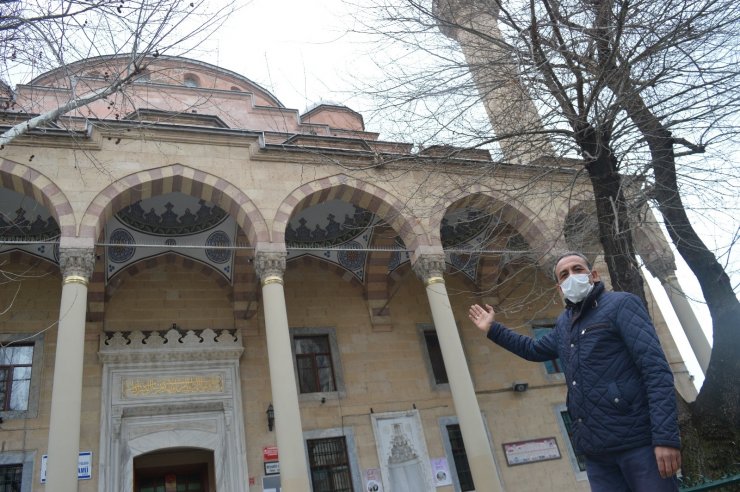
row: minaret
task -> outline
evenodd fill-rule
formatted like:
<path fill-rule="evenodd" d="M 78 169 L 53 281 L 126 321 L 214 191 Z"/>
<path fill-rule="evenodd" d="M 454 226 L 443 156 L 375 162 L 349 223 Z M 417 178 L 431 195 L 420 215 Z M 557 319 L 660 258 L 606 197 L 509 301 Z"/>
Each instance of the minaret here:
<path fill-rule="evenodd" d="M 522 84 L 512 52 L 502 38 L 498 25 L 499 8 L 496 2 L 489 0 L 434 0 L 433 11 L 441 32 L 460 45 L 495 132 L 500 139 L 499 144 L 507 162 L 526 164 L 554 154 L 538 112 L 529 94 Z"/>

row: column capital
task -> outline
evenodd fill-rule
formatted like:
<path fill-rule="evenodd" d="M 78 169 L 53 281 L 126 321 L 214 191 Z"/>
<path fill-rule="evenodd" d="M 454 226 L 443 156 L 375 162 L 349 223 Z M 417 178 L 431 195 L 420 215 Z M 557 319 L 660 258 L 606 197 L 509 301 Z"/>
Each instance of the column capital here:
<path fill-rule="evenodd" d="M 283 277 L 286 266 L 287 252 L 283 251 L 263 251 L 257 250 L 255 254 L 254 267 L 257 274 L 260 278 L 263 286 L 272 283 L 283 283 Z"/>
<path fill-rule="evenodd" d="M 675 278 L 676 266 L 675 261 L 672 255 L 668 256 L 658 255 L 647 255 L 644 258 L 646 268 L 653 276 L 660 280 L 661 284 L 670 283 L 671 276 L 674 280 Z"/>
<path fill-rule="evenodd" d="M 444 273 L 446 267 L 445 260 L 445 255 L 442 253 L 427 253 L 419 255 L 413 265 L 413 270 L 417 275 L 427 286 L 435 283 L 444 283 L 443 273 Z"/>
<path fill-rule="evenodd" d="M 87 285 L 92 276 L 95 260 L 94 246 L 87 247 L 82 245 L 66 245 L 60 242 L 59 261 L 64 283 L 79 283 Z"/>

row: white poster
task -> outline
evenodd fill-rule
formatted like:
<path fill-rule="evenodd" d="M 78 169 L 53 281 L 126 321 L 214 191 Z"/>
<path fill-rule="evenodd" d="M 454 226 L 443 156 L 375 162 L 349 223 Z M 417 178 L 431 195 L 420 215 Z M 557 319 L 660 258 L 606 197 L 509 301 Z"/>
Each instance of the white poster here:
<path fill-rule="evenodd" d="M 365 470 L 365 490 L 368 492 L 383 492 L 382 480 L 380 470 L 379 468 L 372 468 Z"/>
<path fill-rule="evenodd" d="M 78 463 L 78 480 L 90 480 L 92 477 L 92 452 L 79 452 Z M 40 470 L 40 480 L 42 484 L 46 482 L 46 474 L 48 455 L 42 455 Z"/>
<path fill-rule="evenodd" d="M 452 485 L 451 474 L 449 468 L 448 463 L 446 458 L 434 458 L 430 460 L 433 476 L 433 480 L 435 487 L 439 487 L 448 485 Z"/>

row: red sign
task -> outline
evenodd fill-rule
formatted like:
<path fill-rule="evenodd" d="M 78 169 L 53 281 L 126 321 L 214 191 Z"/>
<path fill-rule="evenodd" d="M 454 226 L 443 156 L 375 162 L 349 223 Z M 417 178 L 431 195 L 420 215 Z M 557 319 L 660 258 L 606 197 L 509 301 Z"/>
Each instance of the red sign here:
<path fill-rule="evenodd" d="M 176 474 L 168 474 L 166 475 L 165 476 L 165 492 L 176 492 L 177 488 Z"/>
<path fill-rule="evenodd" d="M 263 448 L 263 461 L 265 462 L 278 461 L 279 459 L 278 454 L 278 450 L 277 446 L 267 446 Z"/>

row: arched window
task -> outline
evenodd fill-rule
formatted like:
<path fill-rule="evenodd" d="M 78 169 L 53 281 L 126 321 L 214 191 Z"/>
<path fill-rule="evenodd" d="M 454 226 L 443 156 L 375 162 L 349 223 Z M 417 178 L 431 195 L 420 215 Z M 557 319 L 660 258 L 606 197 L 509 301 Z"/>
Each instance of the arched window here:
<path fill-rule="evenodd" d="M 197 76 L 193 74 L 186 74 L 183 80 L 183 84 L 187 87 L 200 87 L 200 82 Z"/>
<path fill-rule="evenodd" d="M 140 72 L 140 73 L 136 79 L 136 82 L 142 83 L 149 82 L 151 79 L 151 74 L 149 70 L 145 69 Z"/>

